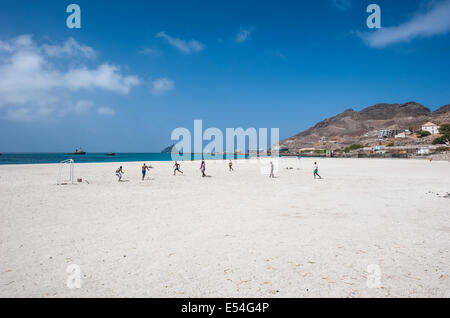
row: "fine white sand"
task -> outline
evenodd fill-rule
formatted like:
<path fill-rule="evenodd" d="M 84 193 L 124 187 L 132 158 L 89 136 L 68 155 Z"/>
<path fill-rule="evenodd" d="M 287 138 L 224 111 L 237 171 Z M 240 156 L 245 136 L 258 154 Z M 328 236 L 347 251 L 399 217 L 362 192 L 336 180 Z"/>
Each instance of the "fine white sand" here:
<path fill-rule="evenodd" d="M 86 297 L 90 296 L 197 297 L 450 297 L 450 198 L 443 197 L 450 189 L 450 162 L 417 160 L 318 159 L 322 180 L 314 180 L 312 176 L 313 159 L 281 159 L 276 179 L 269 179 L 255 159 L 234 161 L 235 172 L 229 172 L 226 161 L 207 161 L 207 178 L 201 178 L 198 162 L 182 162 L 183 176 L 172 176 L 172 162 L 152 162 L 151 180 L 140 181 L 141 163 L 123 163 L 126 182 L 118 183 L 114 171 L 121 164 L 75 164 L 75 175 L 91 182 L 57 187 L 58 165 L 28 165 L 0 166 L 0 297 Z M 75 263 L 81 270 L 81 289 L 72 289 L 67 286 L 67 267 Z"/>

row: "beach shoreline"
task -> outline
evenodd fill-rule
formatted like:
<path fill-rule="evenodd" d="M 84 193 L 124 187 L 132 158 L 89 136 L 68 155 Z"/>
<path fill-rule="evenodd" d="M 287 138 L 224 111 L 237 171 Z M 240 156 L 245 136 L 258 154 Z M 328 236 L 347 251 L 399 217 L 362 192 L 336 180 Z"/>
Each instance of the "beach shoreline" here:
<path fill-rule="evenodd" d="M 450 162 L 450 157 L 445 154 L 441 155 L 437 154 L 436 155 L 424 156 L 420 156 L 408 158 L 375 158 L 364 158 L 342 157 L 313 157 L 289 156 L 285 156 L 273 157 L 269 156 L 263 157 L 237 158 L 213 159 L 209 158 L 204 160 L 208 162 L 229 162 L 229 160 L 236 161 L 250 161 L 259 160 L 263 161 L 272 160 L 284 160 L 288 159 L 317 161 L 330 160 L 356 160 L 365 161 L 363 160 L 376 161 L 378 160 L 383 161 L 387 160 L 400 161 L 429 161 L 431 157 L 433 162 Z M 145 163 L 158 164 L 171 163 L 178 161 L 183 163 L 188 162 L 196 162 L 200 163 L 202 159 L 182 160 L 173 159 L 162 161 L 145 160 L 127 161 L 115 161 L 93 162 L 77 162 L 75 158 L 71 157 L 76 165 L 95 164 L 111 164 L 115 165 L 140 164 Z M 46 166 L 53 165 L 59 165 L 61 162 L 54 162 L 52 163 L 34 163 L 4 164 L 0 164 L 0 166 L 14 167 L 27 166 L 38 166 L 42 165 Z"/>

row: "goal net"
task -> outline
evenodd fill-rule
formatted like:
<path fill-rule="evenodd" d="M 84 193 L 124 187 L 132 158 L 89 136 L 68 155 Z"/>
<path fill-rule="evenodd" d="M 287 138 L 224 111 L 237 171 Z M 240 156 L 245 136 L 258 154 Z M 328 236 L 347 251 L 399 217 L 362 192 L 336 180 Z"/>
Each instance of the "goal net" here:
<path fill-rule="evenodd" d="M 57 185 L 61 185 L 72 184 L 74 183 L 74 161 L 73 159 L 69 159 L 61 162 L 60 162 L 59 166 L 59 170 L 57 182 Z"/>

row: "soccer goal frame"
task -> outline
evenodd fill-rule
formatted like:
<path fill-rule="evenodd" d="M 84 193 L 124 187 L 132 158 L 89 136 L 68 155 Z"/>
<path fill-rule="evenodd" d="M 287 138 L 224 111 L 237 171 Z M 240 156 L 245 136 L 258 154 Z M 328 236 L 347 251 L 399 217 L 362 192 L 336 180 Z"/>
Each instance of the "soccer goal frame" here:
<path fill-rule="evenodd" d="M 74 161 L 73 159 L 70 159 L 62 161 L 59 164 L 59 169 L 57 181 L 57 185 L 75 184 L 74 183 Z M 65 171 L 67 166 L 69 166 L 69 169 L 68 176 Z"/>

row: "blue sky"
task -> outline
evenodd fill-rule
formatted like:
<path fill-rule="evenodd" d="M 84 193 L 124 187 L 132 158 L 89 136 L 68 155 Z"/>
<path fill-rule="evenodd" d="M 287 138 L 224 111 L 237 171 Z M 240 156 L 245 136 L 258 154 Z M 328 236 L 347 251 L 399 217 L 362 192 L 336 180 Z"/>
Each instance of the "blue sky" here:
<path fill-rule="evenodd" d="M 204 127 L 280 128 L 280 138 L 284 139 L 308 128 L 317 122 L 351 108 L 358 110 L 377 103 L 401 103 L 414 100 L 433 110 L 450 102 L 450 1 L 381 0 L 255 1 L 102 1 L 98 0 L 48 1 L 17 0 L 12 2 L 2 2 L 0 13 L 0 152 L 65 152 L 79 146 L 91 152 L 157 152 L 171 143 L 169 134 L 177 127 L 193 128 L 194 119 L 202 119 Z M 81 7 L 82 29 L 68 29 L 66 25 L 66 6 L 75 2 Z M 381 30 L 368 29 L 366 6 L 376 2 L 381 8 Z"/>

